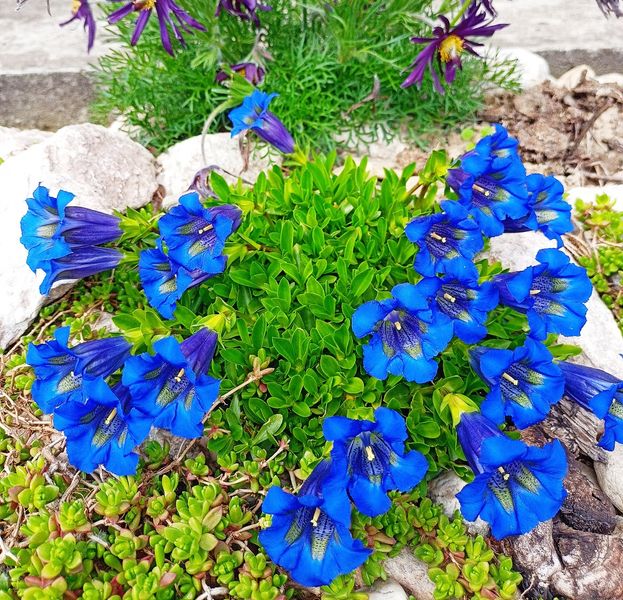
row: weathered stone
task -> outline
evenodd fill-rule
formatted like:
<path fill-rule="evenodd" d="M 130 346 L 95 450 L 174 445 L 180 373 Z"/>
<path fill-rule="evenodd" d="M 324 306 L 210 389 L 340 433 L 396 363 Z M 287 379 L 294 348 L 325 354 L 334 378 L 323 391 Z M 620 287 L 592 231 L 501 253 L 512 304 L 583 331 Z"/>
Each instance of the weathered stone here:
<path fill-rule="evenodd" d="M 493 56 L 497 55 L 498 60 L 511 61 L 516 61 L 516 73 L 520 86 L 525 89 L 535 86 L 550 78 L 550 71 L 548 63 L 543 57 L 531 51 L 521 47 L 505 47 L 496 49 L 491 48 L 489 52 Z"/>
<path fill-rule="evenodd" d="M 434 596 L 435 586 L 428 576 L 428 566 L 422 561 L 416 558 L 410 550 L 404 549 L 397 556 L 390 558 L 384 561 L 383 565 L 388 576 L 394 580 L 403 588 L 415 597 L 416 600 L 433 600 Z"/>
<path fill-rule="evenodd" d="M 179 197 L 187 191 L 197 171 L 206 166 L 215 165 L 221 169 L 220 173 L 232 183 L 240 178 L 249 183 L 254 183 L 260 172 L 268 168 L 273 164 L 280 164 L 281 158 L 271 154 L 274 160 L 259 156 L 259 150 L 251 151 L 247 165 L 239 144 L 239 138 L 232 138 L 229 133 L 206 134 L 204 146 L 206 157 L 204 162 L 201 149 L 201 136 L 196 136 L 183 141 L 176 144 L 158 157 L 158 163 L 159 171 L 158 180 L 164 189 L 165 196 L 163 205 L 167 207 L 177 203 Z"/>
<path fill-rule="evenodd" d="M 589 65 L 578 65 L 566 72 L 557 79 L 553 81 L 555 85 L 569 89 L 573 89 L 586 79 L 595 79 L 595 72 Z"/>
<path fill-rule="evenodd" d="M 446 515 L 452 519 L 456 511 L 460 511 L 460 504 L 456 496 L 461 490 L 465 486 L 465 482 L 453 471 L 446 471 L 429 483 L 428 490 L 428 497 L 434 502 L 442 506 Z M 465 521 L 468 531 L 474 535 L 480 535 L 487 536 L 489 529 L 489 525 L 479 517 L 476 521 Z"/>
<path fill-rule="evenodd" d="M 407 594 L 400 584 L 393 580 L 389 579 L 390 580 L 377 582 L 368 593 L 368 600 L 407 600 L 408 596 Z"/>
<path fill-rule="evenodd" d="M 616 444 L 614 450 L 606 453 L 606 461 L 602 463 L 595 463 L 595 469 L 600 486 L 615 506 L 621 511 L 623 511 L 623 445 Z"/>
<path fill-rule="evenodd" d="M 623 540 L 617 537 L 573 530 L 559 525 L 554 534 L 559 555 L 565 568 L 552 575 L 552 586 L 557 594 L 575 600 L 590 600 L 623 598 L 623 590 Z"/>
<path fill-rule="evenodd" d="M 19 337 L 26 329 L 45 302 L 58 296 L 59 290 L 55 288 L 48 299 L 40 295 L 38 289 L 43 273 L 33 274 L 26 265 L 26 251 L 20 243 L 20 221 L 26 210 L 25 199 L 30 196 L 39 183 L 49 188 L 54 196 L 61 188 L 75 194 L 75 205 L 96 209 L 104 212 L 142 206 L 150 201 L 157 187 L 155 165 L 151 154 L 124 134 L 112 132 L 101 126 L 86 124 L 65 127 L 47 139 L 10 158 L 0 165 L 0 188 L 3 192 L 3 200 L 0 204 L 0 250 L 3 260 L 0 270 L 0 287 L 3 291 L 0 303 L 0 348 L 4 348 Z"/>
<path fill-rule="evenodd" d="M 37 130 L 24 130 L 6 127 L 0 127 L 0 160 L 5 161 L 12 156 L 27 149 L 27 148 L 44 140 L 49 137 L 53 133 Z"/>

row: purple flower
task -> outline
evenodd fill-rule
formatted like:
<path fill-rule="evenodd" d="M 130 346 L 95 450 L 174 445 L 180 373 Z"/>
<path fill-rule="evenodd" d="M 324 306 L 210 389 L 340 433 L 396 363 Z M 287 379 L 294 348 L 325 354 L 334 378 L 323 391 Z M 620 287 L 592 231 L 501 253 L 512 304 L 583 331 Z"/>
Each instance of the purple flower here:
<path fill-rule="evenodd" d="M 88 52 L 92 49 L 94 43 L 96 31 L 96 23 L 90 6 L 88 0 L 73 0 L 72 5 L 72 17 L 59 25 L 64 26 L 76 20 L 84 20 L 84 28 L 88 33 Z"/>
<path fill-rule="evenodd" d="M 418 44 L 427 44 L 425 48 L 420 52 L 411 66 L 412 71 L 401 85 L 404 89 L 414 84 L 421 85 L 426 70 L 429 66 L 435 88 L 438 93 L 443 94 L 444 90 L 437 73 L 433 66 L 433 61 L 437 58 L 438 68 L 448 85 L 454 81 L 457 69 L 462 68 L 461 54 L 466 51 L 475 56 L 479 56 L 474 48 L 484 44 L 468 39 L 468 36 L 489 37 L 496 31 L 507 26 L 506 24 L 492 25 L 484 11 L 479 13 L 481 6 L 475 1 L 470 7 L 465 16 L 454 28 L 446 16 L 439 17 L 443 24 L 433 29 L 433 37 L 412 37 L 411 42 Z"/>
<path fill-rule="evenodd" d="M 619 0 L 596 0 L 599 7 L 605 16 L 607 17 L 611 14 L 615 15 L 617 18 L 623 16 L 623 12 L 619 5 Z"/>
<path fill-rule="evenodd" d="M 272 8 L 267 5 L 261 4 L 256 0 L 219 0 L 215 15 L 219 16 L 222 10 L 223 10 L 243 20 L 250 20 L 255 26 L 259 26 L 260 22 L 256 10 L 268 11 Z"/>
<path fill-rule="evenodd" d="M 232 137 L 242 132 L 250 129 L 267 142 L 286 154 L 293 153 L 295 144 L 294 140 L 285 126 L 268 108 L 271 102 L 278 94 L 267 94 L 255 89 L 251 94 L 244 98 L 242 105 L 230 111 L 229 117 L 233 125 L 231 133 Z"/>
<path fill-rule="evenodd" d="M 254 86 L 261 84 L 264 79 L 265 71 L 263 67 L 251 62 L 246 62 L 235 64 L 230 66 L 231 70 L 241 75 Z M 221 83 L 230 79 L 230 75 L 226 70 L 221 70 L 215 75 L 216 82 Z"/>
<path fill-rule="evenodd" d="M 218 197 L 211 187 L 210 176 L 213 171 L 218 171 L 221 169 L 216 165 L 210 165 L 203 168 L 196 172 L 188 189 L 188 192 L 194 192 L 198 193 L 201 199 L 208 199 L 206 198 L 218 199 Z"/>
<path fill-rule="evenodd" d="M 145 27 L 154 8 L 158 19 L 162 44 L 167 53 L 174 55 L 168 29 L 168 25 L 172 28 L 175 38 L 185 47 L 185 42 L 181 32 L 192 33 L 191 28 L 201 31 L 205 31 L 205 27 L 198 22 L 172 0 L 133 0 L 111 14 L 108 20 L 112 25 L 133 12 L 139 12 L 131 40 L 131 45 L 136 45 Z M 173 20 L 174 16 L 178 23 Z"/>

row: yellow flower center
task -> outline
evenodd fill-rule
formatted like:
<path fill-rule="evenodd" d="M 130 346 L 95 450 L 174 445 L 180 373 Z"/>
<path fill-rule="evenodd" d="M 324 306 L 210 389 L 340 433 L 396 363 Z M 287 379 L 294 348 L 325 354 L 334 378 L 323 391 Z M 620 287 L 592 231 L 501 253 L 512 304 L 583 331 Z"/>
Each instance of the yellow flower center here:
<path fill-rule="evenodd" d="M 154 8 L 156 4 L 156 0 L 135 0 L 134 2 L 134 6 L 136 10 L 150 10 Z"/>
<path fill-rule="evenodd" d="M 441 43 L 439 48 L 439 52 L 441 60 L 446 63 L 458 57 L 462 53 L 464 45 L 464 41 L 461 37 L 452 34 L 445 38 Z"/>
<path fill-rule="evenodd" d="M 79 10 L 81 6 L 81 0 L 72 0 L 72 4 L 71 13 L 75 15 Z"/>

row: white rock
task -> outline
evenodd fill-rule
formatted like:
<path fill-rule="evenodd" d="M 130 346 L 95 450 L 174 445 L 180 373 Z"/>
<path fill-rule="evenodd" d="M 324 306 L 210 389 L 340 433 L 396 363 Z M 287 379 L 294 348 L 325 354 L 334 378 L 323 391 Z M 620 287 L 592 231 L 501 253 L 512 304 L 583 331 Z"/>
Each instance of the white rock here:
<path fill-rule="evenodd" d="M 402 156 L 410 150 L 410 146 L 404 141 L 398 138 L 388 141 L 379 138 L 378 140 L 368 145 L 360 144 L 355 148 L 347 149 L 345 153 L 353 158 L 356 163 L 360 163 L 363 158 L 367 158 L 367 171 L 370 175 L 383 178 L 385 169 L 393 169 L 400 171 L 405 165 Z"/>
<path fill-rule="evenodd" d="M 506 47 L 502 48 L 490 48 L 487 55 L 495 57 L 500 61 L 517 61 L 517 74 L 520 86 L 525 89 L 535 86 L 551 78 L 548 62 L 541 56 L 527 49 L 518 47 Z"/>
<path fill-rule="evenodd" d="M 408 600 L 408 596 L 404 589 L 394 580 L 388 579 L 390 580 L 377 582 L 368 593 L 368 600 Z"/>
<path fill-rule="evenodd" d="M 531 265 L 537 264 L 536 257 L 537 252 L 544 248 L 556 248 L 556 242 L 545 237 L 542 233 L 538 232 L 530 231 L 526 232 L 506 234 L 497 237 L 491 238 L 489 256 L 491 260 L 497 260 L 501 262 L 503 267 L 511 271 L 517 271 L 522 270 Z"/>
<path fill-rule="evenodd" d="M 606 457 L 606 462 L 602 463 L 595 462 L 594 466 L 600 486 L 613 504 L 621 511 L 623 511 L 623 445 L 617 443 L 613 451 L 604 453 Z"/>
<path fill-rule="evenodd" d="M 12 156 L 27 149 L 31 146 L 40 142 L 52 135 L 52 132 L 30 129 L 32 130 L 23 130 L 14 128 L 0 127 L 0 160 L 5 161 Z"/>
<path fill-rule="evenodd" d="M 553 80 L 554 85 L 570 89 L 574 89 L 584 78 L 589 79 L 595 79 L 595 72 L 589 65 L 579 65 L 572 68 L 557 79 Z"/>
<path fill-rule="evenodd" d="M 460 504 L 456 496 L 463 488 L 467 484 L 453 471 L 446 471 L 429 483 L 428 490 L 428 497 L 435 503 L 440 504 L 443 508 L 445 513 L 449 518 L 453 517 L 456 511 L 460 511 Z M 479 517 L 476 521 L 464 521 L 470 534 L 487 536 L 489 529 L 489 525 Z"/>
<path fill-rule="evenodd" d="M 598 82 L 602 84 L 616 84 L 623 87 L 623 73 L 609 73 L 601 75 L 594 77 Z"/>
<path fill-rule="evenodd" d="M 61 188 L 75 194 L 74 204 L 107 212 L 141 206 L 150 201 L 157 188 L 155 164 L 151 153 L 122 134 L 91 123 L 65 127 L 47 139 L 10 158 L 0 165 L 0 187 L 3 196 L 0 205 L 0 255 L 4 258 L 0 267 L 0 288 L 3 292 L 0 301 L 0 348 L 4 348 L 18 338 L 24 332 L 48 298 L 41 296 L 37 290 L 43 274 L 34 275 L 26 265 L 26 251 L 20 243 L 20 221 L 26 210 L 25 199 L 30 196 L 39 183 L 49 188 L 54 196 Z M 59 291 L 54 289 L 50 298 L 58 297 Z"/>
<path fill-rule="evenodd" d="M 428 565 L 414 556 L 413 552 L 408 549 L 404 549 L 396 556 L 388 559 L 383 562 L 383 566 L 388 576 L 395 581 L 403 588 L 415 597 L 416 600 L 433 600 L 434 596 L 435 586 L 428 576 Z"/>
<path fill-rule="evenodd" d="M 260 172 L 275 164 L 280 164 L 281 158 L 276 156 L 273 161 L 259 155 L 260 149 L 252 150 L 249 160 L 248 168 L 245 169 L 245 162 L 240 150 L 238 138 L 231 138 L 229 133 L 208 134 L 205 139 L 205 147 L 206 159 L 204 163 L 201 150 L 201 136 L 196 136 L 178 143 L 159 156 L 157 161 L 159 169 L 158 182 L 164 187 L 165 195 L 163 206 L 167 207 L 177 203 L 180 196 L 186 192 L 196 173 L 205 166 L 216 165 L 230 174 L 224 176 L 231 182 L 236 181 L 239 177 L 248 182 L 254 183 Z"/>
<path fill-rule="evenodd" d="M 598 195 L 606 194 L 611 199 L 615 201 L 614 206 L 616 210 L 623 211 L 623 185 L 618 185 L 613 184 L 601 186 L 588 186 L 571 188 L 568 190 L 566 200 L 573 206 L 575 206 L 575 202 L 580 199 L 586 202 L 593 202 Z"/>

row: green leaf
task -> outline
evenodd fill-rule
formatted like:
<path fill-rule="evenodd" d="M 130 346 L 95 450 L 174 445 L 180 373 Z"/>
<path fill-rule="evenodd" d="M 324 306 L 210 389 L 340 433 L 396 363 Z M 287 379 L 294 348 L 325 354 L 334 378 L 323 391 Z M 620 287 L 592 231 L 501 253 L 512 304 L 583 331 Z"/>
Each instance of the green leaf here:
<path fill-rule="evenodd" d="M 374 270 L 368 269 L 360 272 L 352 279 L 351 286 L 351 291 L 352 295 L 356 298 L 360 297 L 363 293 L 367 291 L 371 284 L 375 274 Z"/>
<path fill-rule="evenodd" d="M 283 416 L 279 414 L 272 415 L 259 430 L 252 440 L 253 445 L 257 445 L 273 437 L 279 430 L 283 422 Z"/>

